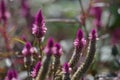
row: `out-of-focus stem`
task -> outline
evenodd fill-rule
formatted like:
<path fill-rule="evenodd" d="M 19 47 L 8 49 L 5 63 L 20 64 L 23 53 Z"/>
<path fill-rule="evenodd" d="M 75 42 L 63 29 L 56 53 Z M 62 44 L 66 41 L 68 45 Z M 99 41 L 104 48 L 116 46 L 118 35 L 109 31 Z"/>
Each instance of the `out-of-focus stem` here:
<path fill-rule="evenodd" d="M 48 23 L 53 22 L 58 22 L 65 23 L 69 23 L 73 24 L 80 23 L 76 20 L 74 19 L 63 19 L 57 18 L 59 19 L 56 18 L 54 19 L 47 19 L 44 21 Z"/>
<path fill-rule="evenodd" d="M 4 23 L 3 28 L 0 28 L 0 32 L 2 35 L 5 41 L 5 43 L 7 51 L 10 51 L 11 50 L 10 47 L 8 35 L 6 31 L 6 25 Z"/>
<path fill-rule="evenodd" d="M 43 64 L 43 65 L 39 71 L 35 80 L 45 80 L 49 67 L 51 59 L 51 56 L 46 56 L 46 58 Z"/>
<path fill-rule="evenodd" d="M 41 59 L 43 57 L 42 48 L 42 44 L 41 39 L 38 39 L 38 44 L 40 52 Z"/>
<path fill-rule="evenodd" d="M 76 65 L 79 60 L 80 54 L 81 56 L 82 47 L 81 50 L 76 50 L 76 48 L 72 56 L 72 57 L 69 62 L 71 68 L 72 68 Z"/>
<path fill-rule="evenodd" d="M 59 56 L 55 56 L 54 69 L 53 77 L 55 78 L 56 73 L 60 66 L 60 57 Z"/>
<path fill-rule="evenodd" d="M 88 38 L 88 32 L 86 28 L 86 15 L 82 4 L 82 0 L 79 0 L 80 8 L 81 6 L 81 11 L 84 17 L 83 21 L 84 20 L 83 22 L 85 23 L 83 24 L 86 35 Z"/>

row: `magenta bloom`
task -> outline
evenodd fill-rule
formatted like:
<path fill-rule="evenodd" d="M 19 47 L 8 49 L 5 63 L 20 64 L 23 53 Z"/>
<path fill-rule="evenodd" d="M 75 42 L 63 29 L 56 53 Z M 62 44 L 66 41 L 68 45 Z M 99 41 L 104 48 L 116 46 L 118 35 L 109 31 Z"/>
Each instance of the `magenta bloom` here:
<path fill-rule="evenodd" d="M 93 7 L 91 7 L 90 10 L 90 14 L 94 16 L 95 18 L 93 22 L 94 26 L 99 27 L 97 28 L 101 27 L 102 24 L 101 23 L 102 10 L 102 8 L 97 6 Z"/>
<path fill-rule="evenodd" d="M 28 4 L 28 0 L 21 0 L 21 5 L 22 11 L 21 11 L 23 16 L 27 17 L 26 16 L 30 13 L 30 8 Z"/>
<path fill-rule="evenodd" d="M 7 74 L 4 80 L 18 80 L 18 76 L 16 71 L 14 70 L 8 70 Z"/>
<path fill-rule="evenodd" d="M 54 43 L 53 38 L 49 38 L 46 46 L 44 50 L 44 54 L 45 53 L 48 55 L 52 55 L 53 51 Z"/>
<path fill-rule="evenodd" d="M 7 10 L 6 11 L 6 6 L 4 0 L 1 0 L 0 5 L 0 10 L 1 8 L 0 12 L 0 16 L 1 20 L 2 20 L 6 23 L 8 16 L 9 16 Z"/>
<path fill-rule="evenodd" d="M 36 15 L 35 19 L 35 23 L 33 24 L 32 33 L 33 34 L 38 38 L 42 39 L 41 38 L 45 35 L 47 29 L 45 25 L 44 16 L 43 18 L 42 11 L 40 9 Z"/>
<path fill-rule="evenodd" d="M 61 56 L 62 52 L 62 49 L 60 44 L 58 43 L 56 43 L 53 48 L 53 52 L 55 56 Z"/>
<path fill-rule="evenodd" d="M 30 42 L 26 42 L 26 43 L 22 51 L 22 53 L 24 56 L 31 55 L 34 51 L 34 46 L 33 48 Z"/>
<path fill-rule="evenodd" d="M 41 61 L 38 61 L 34 68 L 33 69 L 32 73 L 31 71 L 31 75 L 34 79 L 36 77 L 41 66 Z"/>
<path fill-rule="evenodd" d="M 85 45 L 86 41 L 83 36 L 84 36 L 83 33 L 84 32 L 80 29 L 78 29 L 75 41 L 74 42 L 74 46 L 77 48 L 81 48 Z"/>
<path fill-rule="evenodd" d="M 66 73 L 70 73 L 70 67 L 68 63 L 64 63 L 63 67 L 63 71 Z"/>
<path fill-rule="evenodd" d="M 112 36 L 111 35 L 112 39 L 112 44 L 115 44 L 120 43 L 120 27 L 116 28 L 115 28 L 111 34 Z"/>

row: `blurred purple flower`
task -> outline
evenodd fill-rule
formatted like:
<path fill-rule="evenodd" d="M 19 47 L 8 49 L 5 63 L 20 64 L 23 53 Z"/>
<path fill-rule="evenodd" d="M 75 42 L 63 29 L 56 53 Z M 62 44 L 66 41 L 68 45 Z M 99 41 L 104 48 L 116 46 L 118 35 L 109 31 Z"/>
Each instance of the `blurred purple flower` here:
<path fill-rule="evenodd" d="M 90 15 L 94 16 L 95 18 L 93 21 L 94 26 L 97 26 L 95 27 L 100 28 L 102 26 L 101 21 L 102 12 L 102 8 L 98 6 L 94 6 L 90 8 Z"/>
<path fill-rule="evenodd" d="M 56 43 L 53 48 L 53 52 L 55 56 L 61 56 L 62 52 L 62 49 L 60 44 L 58 43 Z"/>
<path fill-rule="evenodd" d="M 22 11 L 21 12 L 24 17 L 26 17 L 30 12 L 30 8 L 28 4 L 28 0 L 21 0 L 21 5 Z"/>
<path fill-rule="evenodd" d="M 10 70 L 12 69 L 8 70 L 7 74 L 4 80 L 18 80 L 18 76 L 16 70 Z"/>
<path fill-rule="evenodd" d="M 4 21 L 5 24 L 7 21 L 8 16 L 9 18 L 9 14 L 7 10 L 6 9 L 6 5 L 4 0 L 1 0 L 0 5 L 0 19 Z"/>
<path fill-rule="evenodd" d="M 45 53 L 48 55 L 52 55 L 53 51 L 54 43 L 53 38 L 49 38 L 47 44 L 47 45 L 44 50 L 44 54 Z"/>
<path fill-rule="evenodd" d="M 89 35 L 89 39 L 91 40 L 95 40 L 97 38 L 97 34 L 98 35 L 96 30 L 94 28 Z"/>
<path fill-rule="evenodd" d="M 86 41 L 83 36 L 83 31 L 80 29 L 78 29 L 75 41 L 74 42 L 74 46 L 77 48 L 82 48 L 86 43 Z"/>
<path fill-rule="evenodd" d="M 27 39 L 25 35 L 22 35 L 21 37 L 21 41 L 22 40 L 25 42 L 27 42 Z"/>
<path fill-rule="evenodd" d="M 41 61 L 38 61 L 34 68 L 33 69 L 32 73 L 31 71 L 31 75 L 34 79 L 36 77 L 41 66 Z"/>
<path fill-rule="evenodd" d="M 36 15 L 35 19 L 35 23 L 33 24 L 32 33 L 33 34 L 38 38 L 42 39 L 41 38 L 45 35 L 47 29 L 45 25 L 44 16 L 43 18 L 42 11 L 40 9 Z"/>
<path fill-rule="evenodd" d="M 116 28 L 115 28 L 111 34 L 112 40 L 112 44 L 115 44 L 120 43 L 120 27 Z"/>

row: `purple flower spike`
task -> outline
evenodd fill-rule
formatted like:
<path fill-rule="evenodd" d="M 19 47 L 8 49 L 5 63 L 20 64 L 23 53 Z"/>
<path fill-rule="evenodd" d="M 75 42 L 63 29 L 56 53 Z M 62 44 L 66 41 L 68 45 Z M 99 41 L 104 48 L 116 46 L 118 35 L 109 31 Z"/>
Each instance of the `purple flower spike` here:
<path fill-rule="evenodd" d="M 58 43 L 56 43 L 53 49 L 53 52 L 55 56 L 61 56 L 62 52 L 62 49 L 60 44 Z"/>
<path fill-rule="evenodd" d="M 14 70 L 8 70 L 7 74 L 4 80 L 18 80 L 18 76 L 16 71 Z"/>
<path fill-rule="evenodd" d="M 86 41 L 83 36 L 83 31 L 80 29 L 78 29 L 75 41 L 74 40 L 74 45 L 79 48 L 79 47 L 83 47 L 85 45 Z"/>
<path fill-rule="evenodd" d="M 7 21 L 8 16 L 5 3 L 4 0 L 1 0 L 0 7 L 1 5 L 0 9 L 1 8 L 0 18 L 5 22 Z"/>
<path fill-rule="evenodd" d="M 36 77 L 41 66 L 41 61 L 38 61 L 34 68 L 33 69 L 32 73 L 31 71 L 31 75 L 34 79 Z"/>
<path fill-rule="evenodd" d="M 22 51 L 22 53 L 24 56 L 31 55 L 33 51 L 32 48 L 33 50 L 33 48 L 30 42 L 26 42 L 26 43 Z"/>
<path fill-rule="evenodd" d="M 63 67 L 63 71 L 66 73 L 69 73 L 70 71 L 70 67 L 68 63 L 64 63 Z"/>
<path fill-rule="evenodd" d="M 42 11 L 40 9 L 36 15 L 35 19 L 35 23 L 33 24 L 32 33 L 33 34 L 38 38 L 42 38 L 46 32 L 47 28 L 45 27 L 45 23 L 44 18 L 42 14 Z"/>
<path fill-rule="evenodd" d="M 95 40 L 97 37 L 97 31 L 94 29 L 93 29 L 90 34 L 89 37 L 91 40 Z"/>
<path fill-rule="evenodd" d="M 49 38 L 47 44 L 47 45 L 44 50 L 44 54 L 45 52 L 47 55 L 51 55 L 53 52 L 53 50 L 52 50 L 54 46 L 54 43 L 53 38 Z"/>
<path fill-rule="evenodd" d="M 1 0 L 1 13 L 4 14 L 5 14 L 6 9 L 4 0 Z"/>

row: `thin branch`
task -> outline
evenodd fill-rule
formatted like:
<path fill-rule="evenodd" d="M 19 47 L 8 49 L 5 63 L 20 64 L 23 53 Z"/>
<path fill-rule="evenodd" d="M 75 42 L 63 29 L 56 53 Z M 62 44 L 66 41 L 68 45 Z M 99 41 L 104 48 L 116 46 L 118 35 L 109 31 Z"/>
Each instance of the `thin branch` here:
<path fill-rule="evenodd" d="M 82 0 L 79 0 L 80 8 L 81 6 L 81 11 L 84 17 L 84 23 L 86 20 L 86 15 L 82 4 Z M 86 23 L 82 26 L 84 26 L 84 31 L 85 29 L 86 36 L 88 36 L 88 32 L 86 28 Z"/>
<path fill-rule="evenodd" d="M 83 7 L 82 2 L 83 1 L 79 0 L 79 2 L 81 9 L 83 15 L 85 16 L 85 12 Z"/>
<path fill-rule="evenodd" d="M 110 23 L 111 17 L 111 13 L 109 13 L 108 18 L 106 25 L 106 28 L 108 28 Z"/>
<path fill-rule="evenodd" d="M 56 22 L 67 23 L 75 24 L 79 22 L 78 21 L 74 19 L 61 19 L 57 18 L 59 19 L 46 19 L 45 21 L 48 23 L 52 22 Z"/>

